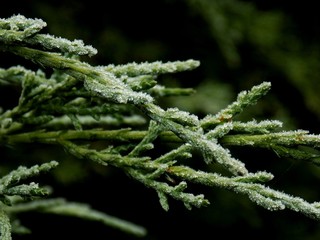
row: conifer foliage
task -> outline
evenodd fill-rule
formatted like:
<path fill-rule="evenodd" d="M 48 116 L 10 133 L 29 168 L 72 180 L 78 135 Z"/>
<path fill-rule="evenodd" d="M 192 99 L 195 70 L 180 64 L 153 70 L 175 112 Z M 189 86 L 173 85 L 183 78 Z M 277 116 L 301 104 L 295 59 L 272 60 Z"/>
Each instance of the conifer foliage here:
<path fill-rule="evenodd" d="M 0 109 L 0 146 L 17 148 L 22 144 L 52 144 L 65 149 L 67 154 L 100 164 L 102 169 L 111 166 L 120 169 L 134 180 L 155 191 L 159 198 L 160 205 L 165 211 L 169 211 L 169 198 L 182 202 L 187 209 L 206 207 L 211 201 L 203 194 L 196 194 L 188 191 L 188 183 L 204 185 L 210 188 L 222 188 L 245 195 L 254 203 L 271 211 L 289 209 L 300 213 L 316 220 L 320 220 L 320 202 L 310 203 L 301 198 L 270 188 L 267 183 L 274 177 L 272 173 L 264 171 L 253 172 L 245 166 L 245 159 L 236 159 L 228 147 L 233 146 L 263 148 L 275 152 L 280 156 L 311 162 L 316 168 L 319 163 L 319 155 L 309 149 L 318 149 L 320 145 L 320 137 L 303 130 L 285 131 L 281 129 L 283 123 L 277 120 L 250 121 L 244 122 L 234 119 L 248 107 L 254 105 L 272 88 L 270 82 L 263 82 L 249 90 L 240 92 L 234 102 L 218 112 L 201 118 L 194 114 L 174 107 L 166 109 L 157 104 L 158 100 L 170 96 L 191 95 L 195 90 L 186 88 L 170 88 L 159 84 L 157 80 L 160 75 L 190 71 L 200 66 L 200 62 L 192 59 L 186 61 L 129 63 L 124 65 L 93 66 L 81 60 L 82 56 L 94 56 L 98 51 L 79 40 L 70 41 L 63 38 L 41 33 L 46 24 L 42 19 L 30 19 L 18 14 L 6 19 L 0 19 L 0 51 L 14 54 L 31 61 L 40 68 L 37 72 L 21 66 L 13 66 L 6 69 L 0 67 L 0 86 L 20 85 L 22 90 L 17 106 L 10 109 Z M 146 236 L 147 230 L 143 227 L 92 209 L 89 205 L 68 201 L 62 198 L 50 198 L 50 189 L 33 182 L 34 177 L 59 167 L 59 160 L 28 167 L 21 166 L 0 178 L 0 235 L 2 240 L 10 240 L 13 232 L 28 233 L 29 229 L 25 228 L 19 221 L 19 213 L 32 211 L 78 217 L 90 220 L 103 222 L 107 225 L 136 236 Z M 208 169 L 195 169 L 186 163 L 203 160 L 206 165 L 220 165 L 224 171 L 208 171 Z M 157 151 L 159 142 L 167 144 L 167 148 L 161 148 L 162 152 Z M 51 68 L 50 76 L 45 72 Z M 90 143 L 99 142 L 98 146 Z M 194 156 L 202 156 L 200 160 Z"/>

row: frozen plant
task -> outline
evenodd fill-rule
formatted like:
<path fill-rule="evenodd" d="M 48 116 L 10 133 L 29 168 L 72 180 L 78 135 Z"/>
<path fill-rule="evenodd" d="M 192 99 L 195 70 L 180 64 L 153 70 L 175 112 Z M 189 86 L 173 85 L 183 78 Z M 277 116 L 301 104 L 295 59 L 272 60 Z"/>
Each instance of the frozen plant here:
<path fill-rule="evenodd" d="M 208 206 L 209 200 L 202 194 L 194 194 L 187 191 L 187 184 L 191 183 L 227 189 L 247 196 L 255 203 L 269 210 L 278 210 L 289 209 L 303 214 L 316 220 L 320 219 L 320 202 L 310 203 L 299 197 L 292 196 L 267 186 L 273 175 L 267 171 L 251 172 L 242 161 L 235 158 L 229 150 L 228 146 L 247 146 L 274 150 L 278 155 L 311 162 L 319 165 L 317 155 L 298 146 L 319 148 L 320 136 L 311 134 L 305 130 L 282 131 L 282 122 L 274 120 L 240 122 L 233 119 L 249 106 L 253 105 L 271 89 L 270 82 L 264 82 L 248 91 L 241 91 L 235 101 L 217 113 L 200 118 L 194 114 L 175 108 L 164 109 L 157 104 L 157 99 L 169 96 L 187 95 L 193 93 L 193 89 L 168 88 L 157 83 L 158 75 L 192 70 L 201 64 L 195 60 L 169 62 L 133 63 L 121 65 L 93 66 L 80 60 L 82 55 L 94 55 L 98 51 L 79 40 L 71 41 L 39 32 L 47 24 L 40 19 L 28 19 L 21 15 L 16 15 L 6 19 L 0 19 L 0 50 L 15 54 L 29 60 L 43 68 L 52 69 L 53 73 L 48 78 L 43 70 L 33 71 L 20 66 L 16 66 L 5 69 L 0 68 L 0 85 L 21 85 L 22 89 L 18 104 L 14 108 L 3 110 L 0 114 L 0 147 L 18 147 L 20 143 L 51 144 L 60 146 L 76 158 L 94 161 L 104 167 L 112 166 L 120 169 L 133 179 L 154 190 L 158 196 L 160 204 L 165 211 L 169 210 L 168 198 L 172 198 L 183 203 L 187 209 Z M 21 182 L 58 166 L 57 160 L 28 168 L 22 166 L 0 178 L 0 235 L 2 240 L 10 240 L 12 232 L 29 232 L 18 220 L 17 213 L 35 211 L 79 217 L 99 221 L 133 235 L 145 236 L 148 232 L 142 227 L 95 210 L 82 203 L 69 202 L 63 198 L 55 199 L 49 198 L 50 190 L 35 183 L 25 184 Z M 205 164 L 219 164 L 225 169 L 225 173 L 197 170 L 187 165 L 185 159 L 200 160 L 192 159 L 195 152 L 200 153 Z M 165 152 L 155 154 L 158 142 L 175 144 Z M 89 144 L 97 140 L 103 144 L 96 148 Z"/>

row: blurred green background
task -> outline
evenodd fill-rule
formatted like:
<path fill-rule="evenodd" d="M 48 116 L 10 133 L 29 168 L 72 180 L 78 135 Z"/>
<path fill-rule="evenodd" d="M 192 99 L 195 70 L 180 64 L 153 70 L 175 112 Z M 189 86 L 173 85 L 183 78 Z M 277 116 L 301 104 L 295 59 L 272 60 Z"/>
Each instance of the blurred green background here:
<path fill-rule="evenodd" d="M 215 113 L 233 101 L 239 91 L 246 90 L 264 81 L 272 82 L 272 89 L 258 104 L 239 116 L 239 120 L 277 119 L 284 122 L 284 129 L 305 129 L 318 134 L 320 115 L 319 76 L 320 44 L 320 18 L 315 1 L 294 2 L 280 1 L 201 0 L 111 1 L 58 1 L 25 0 L 21 1 L 8 1 L 0 10 L 0 18 L 6 18 L 18 13 L 27 17 L 44 19 L 48 25 L 44 32 L 70 39 L 81 39 L 98 50 L 98 55 L 84 60 L 94 65 L 123 64 L 130 62 L 187 60 L 191 58 L 201 61 L 201 66 L 193 71 L 160 78 L 161 84 L 170 86 L 193 87 L 198 91 L 194 96 L 169 98 L 160 103 L 164 106 L 175 106 L 201 116 L 210 113 Z M 63 150 L 45 146 L 30 146 L 14 149 L 0 148 L 3 167 L 36 162 L 40 159 L 56 159 L 61 161 L 61 167 L 42 181 L 55 187 L 54 196 L 63 196 L 74 201 L 87 202 L 97 209 L 145 226 L 149 231 L 148 239 L 189 238 L 193 233 L 199 239 L 213 239 L 219 237 L 246 237 L 250 239 L 263 236 L 275 239 L 310 240 L 320 239 L 319 222 L 311 220 L 299 214 L 290 211 L 270 212 L 257 206 L 244 197 L 224 190 L 190 186 L 190 190 L 204 192 L 211 203 L 210 207 L 189 211 L 180 204 L 172 200 L 169 212 L 162 211 L 155 192 L 130 179 L 117 169 L 104 169 L 94 164 L 69 158 Z M 255 149 L 231 149 L 235 156 L 244 161 L 251 171 L 268 170 L 276 176 L 269 186 L 304 198 L 312 202 L 320 199 L 318 184 L 320 180 L 320 172 L 318 168 L 307 163 L 278 158 L 276 154 Z M 135 239 L 130 236 L 95 223 L 69 218 L 37 214 L 27 215 L 23 216 L 23 223 L 33 230 L 33 236 L 14 236 L 14 239 L 82 239 L 84 235 L 91 235 L 91 239 Z M 0 53 L 0 68 L 19 64 L 38 69 L 33 64 L 5 53 Z M 17 100 L 3 97 L 6 90 L 0 90 L 0 106 L 13 107 Z"/>

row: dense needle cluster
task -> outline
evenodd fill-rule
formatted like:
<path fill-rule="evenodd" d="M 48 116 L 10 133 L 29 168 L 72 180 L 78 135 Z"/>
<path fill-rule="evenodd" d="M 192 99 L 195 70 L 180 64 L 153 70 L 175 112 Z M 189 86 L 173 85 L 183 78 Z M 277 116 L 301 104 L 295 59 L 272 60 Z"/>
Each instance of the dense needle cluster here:
<path fill-rule="evenodd" d="M 43 70 L 32 71 L 20 66 L 4 69 L 0 68 L 0 85 L 22 85 L 22 90 L 18 105 L 13 108 L 0 112 L 0 145 L 5 146 L 14 146 L 19 143 L 55 144 L 64 148 L 70 155 L 99 163 L 104 167 L 110 165 L 121 169 L 127 174 L 147 187 L 154 189 L 164 210 L 169 210 L 168 197 L 180 201 L 189 209 L 193 207 L 206 207 L 210 201 L 202 194 L 196 195 L 187 191 L 187 183 L 193 183 L 223 188 L 246 195 L 255 203 L 269 210 L 291 209 L 314 219 L 320 219 L 320 203 L 309 203 L 302 199 L 270 188 L 264 184 L 273 178 L 272 174 L 264 171 L 252 173 L 242 161 L 233 157 L 227 146 L 248 146 L 274 150 L 279 155 L 313 162 L 319 164 L 317 155 L 297 146 L 306 146 L 319 149 L 320 137 L 302 130 L 292 131 L 281 131 L 282 123 L 276 120 L 252 121 L 244 122 L 236 121 L 234 117 L 255 103 L 271 89 L 270 82 L 264 82 L 248 91 L 240 92 L 236 100 L 220 112 L 199 119 L 196 115 L 174 108 L 164 109 L 157 104 L 157 99 L 168 96 L 187 95 L 193 93 L 193 89 L 167 88 L 157 83 L 158 75 L 191 70 L 199 66 L 200 62 L 193 60 L 169 62 L 133 63 L 122 65 L 93 66 L 80 60 L 81 55 L 92 56 L 98 52 L 92 47 L 84 45 L 80 40 L 71 41 L 46 34 L 39 33 L 46 23 L 39 19 L 29 19 L 17 14 L 7 19 L 0 19 L 0 50 L 13 53 L 27 59 L 44 68 L 53 68 L 53 72 L 48 78 Z M 16 220 L 16 213 L 28 211 L 40 211 L 48 213 L 61 214 L 101 221 L 108 225 L 138 236 L 146 235 L 146 230 L 142 227 L 93 210 L 89 206 L 78 203 L 71 203 L 63 199 L 51 199 L 46 197 L 51 192 L 34 183 L 18 185 L 20 180 L 24 180 L 56 167 L 59 162 L 53 161 L 39 166 L 29 168 L 21 167 L 0 178 L 0 235 L 3 240 L 11 239 L 11 232 L 29 232 Z M 219 164 L 226 170 L 227 174 L 197 170 L 187 166 L 183 160 L 192 158 L 195 152 L 200 153 L 205 164 Z M 156 155 L 149 153 L 156 148 L 156 140 L 176 146 Z M 102 142 L 98 149 L 87 144 L 93 141 Z M 174 184 L 169 179 L 176 179 Z"/>

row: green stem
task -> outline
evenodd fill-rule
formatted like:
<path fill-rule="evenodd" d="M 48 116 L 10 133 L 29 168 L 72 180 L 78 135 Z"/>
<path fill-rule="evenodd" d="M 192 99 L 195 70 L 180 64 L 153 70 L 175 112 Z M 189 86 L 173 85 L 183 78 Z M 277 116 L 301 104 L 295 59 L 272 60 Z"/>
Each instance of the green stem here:
<path fill-rule="evenodd" d="M 93 140 L 101 140 L 118 141 L 125 142 L 140 141 L 147 135 L 148 131 L 135 131 L 128 129 L 121 129 L 119 130 L 81 130 L 83 131 L 72 130 L 50 131 L 51 132 L 40 131 L 30 132 L 8 135 L 0 133 L 0 144 L 6 144 L 13 145 L 19 143 L 31 143 L 35 142 L 39 143 L 54 144 L 58 143 L 61 140 Z M 158 136 L 166 142 L 182 142 L 173 133 L 169 132 L 163 132 Z"/>
<path fill-rule="evenodd" d="M 281 132 L 255 135 L 243 134 L 232 135 L 224 136 L 220 141 L 223 145 L 240 146 L 250 146 L 266 148 L 270 148 L 274 145 L 278 145 L 289 146 L 293 147 L 295 145 L 306 145 L 311 146 L 318 147 L 320 143 L 320 139 L 319 136 L 310 134 L 306 131 L 288 131 L 286 132 Z"/>
<path fill-rule="evenodd" d="M 90 74 L 92 71 L 87 64 L 80 62 L 80 61 L 65 57 L 59 54 L 55 53 L 51 53 L 39 50 L 26 47 L 16 46 L 11 45 L 1 46 L 0 44 L 0 50 L 8 51 L 32 61 L 40 65 L 45 67 L 49 67 L 55 69 L 59 69 L 68 71 L 73 70 L 68 73 L 71 75 L 75 75 L 73 73 L 77 72 L 83 74 Z M 81 75 L 77 74 L 77 78 Z"/>

